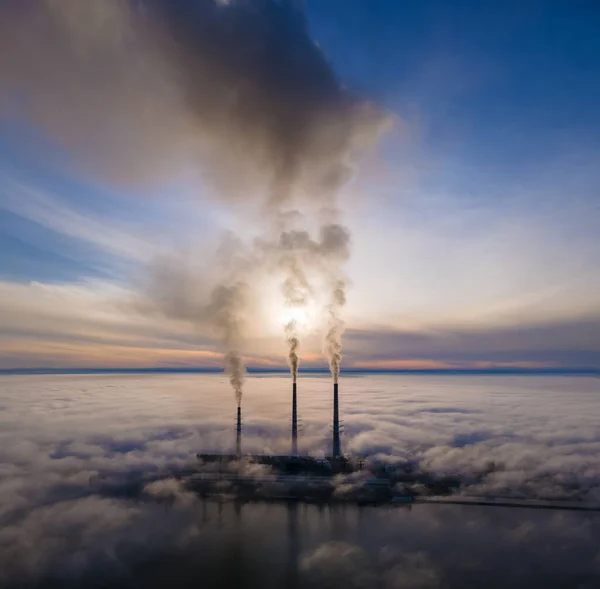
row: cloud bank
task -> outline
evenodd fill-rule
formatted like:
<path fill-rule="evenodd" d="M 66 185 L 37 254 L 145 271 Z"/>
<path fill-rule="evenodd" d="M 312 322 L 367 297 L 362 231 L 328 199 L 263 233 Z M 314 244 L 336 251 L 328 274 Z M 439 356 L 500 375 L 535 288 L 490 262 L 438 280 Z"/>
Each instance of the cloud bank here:
<path fill-rule="evenodd" d="M 343 87 L 318 46 L 311 40 L 301 7 L 292 1 L 275 2 L 195 0 L 187 3 L 152 0 L 136 3 L 119 0 L 108 0 L 97 6 L 74 1 L 46 0 L 42 2 L 6 2 L 2 8 L 1 105 L 6 116 L 23 116 L 47 131 L 53 139 L 79 154 L 81 163 L 114 180 L 145 184 L 177 172 L 182 162 L 198 167 L 218 188 L 219 197 L 255 198 L 266 203 L 286 201 L 298 189 L 317 198 L 327 197 L 348 177 L 351 157 L 363 143 L 373 140 L 384 120 L 377 108 L 355 97 Z"/>
<path fill-rule="evenodd" d="M 272 506 L 202 501 L 176 479 L 195 463 L 189 458 L 200 450 L 229 450 L 233 445 L 234 404 L 224 376 L 141 377 L 135 376 L 3 377 L 1 394 L 0 525 L 0 580 L 5 587 L 99 586 L 125 587 L 136 581 L 150 587 L 201 580 L 209 587 L 244 583 L 249 586 L 459 588 L 468 584 L 494 586 L 592 587 L 599 580 L 599 522 L 595 514 L 490 508 L 416 505 L 413 509 L 320 509 L 309 506 Z M 467 492 L 599 500 L 597 402 L 592 378 L 367 377 L 344 379 L 341 384 L 346 450 L 393 460 L 416 460 L 430 471 L 464 473 Z M 287 450 L 289 446 L 289 379 L 249 378 L 243 448 L 254 452 Z M 300 378 L 301 451 L 319 452 L 329 441 L 329 379 Z M 468 486 L 468 475 L 494 460 L 498 468 L 484 480 L 485 488 Z"/>

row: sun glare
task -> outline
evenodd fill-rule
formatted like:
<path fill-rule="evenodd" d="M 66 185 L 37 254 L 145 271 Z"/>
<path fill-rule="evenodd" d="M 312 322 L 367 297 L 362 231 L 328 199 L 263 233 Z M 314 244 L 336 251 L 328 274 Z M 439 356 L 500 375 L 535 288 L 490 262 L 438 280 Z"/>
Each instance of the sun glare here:
<path fill-rule="evenodd" d="M 282 325 L 287 325 L 293 321 L 300 327 L 304 327 L 308 326 L 309 320 L 309 313 L 305 307 L 289 306 L 291 307 L 285 307 L 281 310 L 279 318 Z"/>

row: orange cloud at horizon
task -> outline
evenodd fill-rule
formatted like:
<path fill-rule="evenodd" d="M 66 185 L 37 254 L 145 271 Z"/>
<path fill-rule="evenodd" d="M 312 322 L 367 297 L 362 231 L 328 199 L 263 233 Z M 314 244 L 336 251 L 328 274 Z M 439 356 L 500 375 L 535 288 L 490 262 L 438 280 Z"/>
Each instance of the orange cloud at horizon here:
<path fill-rule="evenodd" d="M 445 362 L 425 359 L 419 359 L 415 360 L 388 360 L 365 362 L 354 362 L 348 367 L 362 369 L 381 369 L 385 370 L 406 369 L 425 370 L 454 368 L 453 365 Z"/>
<path fill-rule="evenodd" d="M 160 348 L 135 345 L 101 344 L 90 342 L 66 342 L 44 339 L 21 339 L 9 341 L 0 342 L 0 369 L 68 368 L 155 368 L 160 367 L 219 368 L 223 366 L 223 353 L 204 349 Z M 245 355 L 244 360 L 247 365 L 278 369 L 285 368 L 287 364 L 284 356 L 279 357 L 252 355 Z M 307 359 L 321 359 L 320 355 L 307 355 Z"/>
<path fill-rule="evenodd" d="M 501 362 L 483 361 L 472 362 L 471 367 L 477 369 L 511 368 L 534 369 L 541 369 L 556 368 L 560 366 L 554 362 L 544 362 L 522 361 Z"/>
<path fill-rule="evenodd" d="M 178 365 L 219 367 L 222 361 L 222 354 L 208 350 L 160 349 L 146 347 L 110 345 L 99 345 L 86 342 L 70 343 L 37 340 L 39 341 L 16 341 L 0 343 L 1 368 L 36 368 L 40 367 L 81 368 L 104 368 L 108 367 L 123 368 L 152 368 L 171 364 Z"/>
<path fill-rule="evenodd" d="M 223 365 L 223 353 L 208 349 L 164 348 L 132 344 L 103 344 L 82 341 L 76 342 L 22 338 L 0 342 L 0 369 L 25 369 L 48 368 L 58 369 L 83 368 L 89 369 L 126 368 L 211 368 L 220 369 Z M 557 362 L 510 361 L 499 362 L 489 361 L 448 361 L 422 358 L 411 359 L 381 360 L 346 362 L 344 368 L 371 370 L 435 370 L 538 369 L 561 368 Z M 259 354 L 245 355 L 244 360 L 247 366 L 267 369 L 280 370 L 288 368 L 285 354 Z M 322 354 L 307 352 L 301 359 L 301 367 L 327 369 L 327 363 Z"/>
<path fill-rule="evenodd" d="M 481 369 L 497 369 L 506 368 L 529 369 L 540 369 L 555 368 L 559 366 L 553 362 L 539 362 L 523 361 L 501 362 L 488 361 L 460 362 L 449 362 L 425 359 L 411 359 L 409 360 L 387 360 L 367 362 L 357 362 L 353 363 L 348 367 L 362 369 L 401 370 L 437 370 L 460 369 L 472 370 Z"/>

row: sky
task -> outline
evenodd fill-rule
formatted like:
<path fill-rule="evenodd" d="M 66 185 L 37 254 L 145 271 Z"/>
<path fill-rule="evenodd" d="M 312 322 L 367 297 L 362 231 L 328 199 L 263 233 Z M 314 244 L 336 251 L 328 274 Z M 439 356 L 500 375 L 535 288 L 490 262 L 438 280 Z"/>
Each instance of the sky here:
<path fill-rule="evenodd" d="M 495 2 L 358 0 L 306 0 L 308 32 L 345 88 L 377 105 L 394 121 L 354 168 L 338 197 L 339 220 L 351 233 L 351 255 L 344 264 L 349 286 L 343 314 L 345 325 L 343 367 L 395 369 L 600 368 L 600 147 L 599 8 L 595 2 Z M 244 255 L 259 232 L 262 212 L 249 199 L 214 198 L 213 174 L 243 185 L 246 170 L 223 158 L 213 169 L 209 156 L 201 162 L 176 149 L 183 143 L 172 138 L 195 132 L 178 118 L 178 78 L 164 77 L 151 55 L 127 44 L 125 54 L 95 53 L 106 33 L 127 40 L 116 13 L 88 14 L 65 0 L 59 14 L 70 36 L 86 30 L 85 46 L 55 43 L 44 27 L 45 9 L 55 18 L 56 4 L 48 0 L 35 18 L 23 21 L 11 3 L 0 9 L 19 25 L 25 45 L 37 38 L 49 57 L 17 47 L 0 58 L 0 81 L 13 92 L 10 102 L 0 93 L 0 368 L 221 367 L 223 339 L 182 310 L 211 284 L 224 235 L 234 234 Z M 289 317 L 276 280 L 267 272 L 249 279 L 254 305 L 244 324 L 241 352 L 250 366 L 283 367 L 287 356 L 283 324 Z M 319 298 L 302 313 L 301 368 L 327 365 L 321 349 L 325 324 Z M 171 313 L 145 304 L 176 284 L 184 285 L 185 302 L 170 293 Z M 156 76 L 156 102 L 137 102 L 146 84 Z M 129 102 L 126 110 L 113 110 L 112 95 Z M 176 24 L 181 13 L 161 13 Z M 112 116 L 89 117 L 104 110 Z"/>

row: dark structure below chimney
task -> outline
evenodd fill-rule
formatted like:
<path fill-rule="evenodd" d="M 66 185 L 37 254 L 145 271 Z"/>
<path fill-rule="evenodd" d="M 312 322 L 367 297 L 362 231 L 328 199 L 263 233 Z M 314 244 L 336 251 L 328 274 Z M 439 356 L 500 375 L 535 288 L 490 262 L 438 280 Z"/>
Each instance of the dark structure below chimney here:
<path fill-rule="evenodd" d="M 338 384 L 337 381 L 334 385 L 333 413 L 333 433 L 332 456 L 333 458 L 337 458 L 341 456 L 340 430 L 339 423 L 339 411 L 338 388 Z"/>
<path fill-rule="evenodd" d="M 292 456 L 298 456 L 298 442 L 297 419 L 297 384 L 294 380 L 293 385 L 292 412 L 292 430 L 291 453 Z"/>
<path fill-rule="evenodd" d="M 237 412 L 236 438 L 236 455 L 240 458 L 242 453 L 241 446 L 241 434 L 242 430 L 241 415 L 241 407 L 238 405 Z"/>

